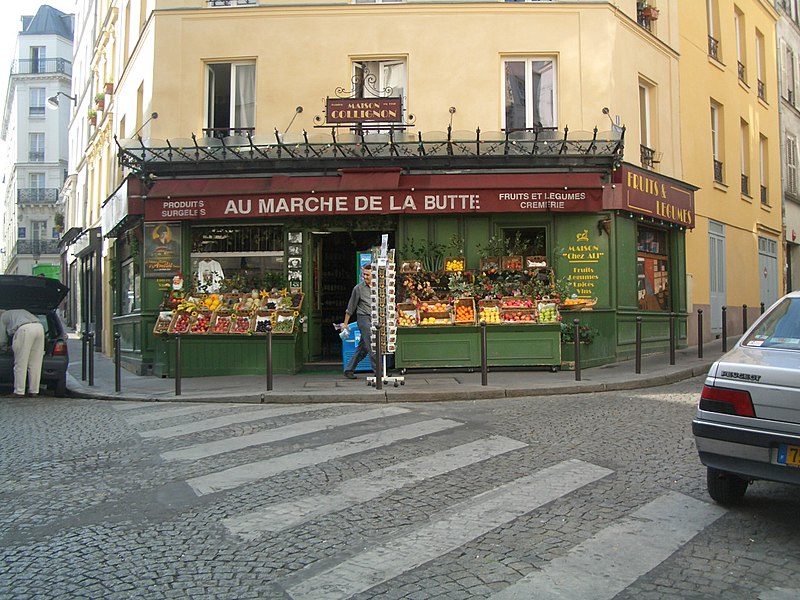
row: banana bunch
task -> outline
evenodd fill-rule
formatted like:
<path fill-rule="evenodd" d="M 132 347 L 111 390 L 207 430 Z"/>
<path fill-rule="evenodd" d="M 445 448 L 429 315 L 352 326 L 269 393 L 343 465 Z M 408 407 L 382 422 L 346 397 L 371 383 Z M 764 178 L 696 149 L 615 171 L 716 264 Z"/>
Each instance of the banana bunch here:
<path fill-rule="evenodd" d="M 191 314 L 196 314 L 198 307 L 196 303 L 194 298 L 187 297 L 181 300 L 177 306 L 173 311 L 173 313 L 180 312 L 185 312 Z"/>

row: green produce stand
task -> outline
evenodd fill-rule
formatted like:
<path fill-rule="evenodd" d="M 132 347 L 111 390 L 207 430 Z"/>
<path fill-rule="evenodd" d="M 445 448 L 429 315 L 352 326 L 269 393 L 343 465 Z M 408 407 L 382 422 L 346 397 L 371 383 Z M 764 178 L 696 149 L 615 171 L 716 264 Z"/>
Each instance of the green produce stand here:
<path fill-rule="evenodd" d="M 425 368 L 481 368 L 480 326 L 418 326 L 406 328 L 398 328 L 395 366 L 402 369 Z M 555 371 L 561 364 L 560 323 L 528 325 L 487 325 L 487 366 L 532 367 L 549 367 Z"/>

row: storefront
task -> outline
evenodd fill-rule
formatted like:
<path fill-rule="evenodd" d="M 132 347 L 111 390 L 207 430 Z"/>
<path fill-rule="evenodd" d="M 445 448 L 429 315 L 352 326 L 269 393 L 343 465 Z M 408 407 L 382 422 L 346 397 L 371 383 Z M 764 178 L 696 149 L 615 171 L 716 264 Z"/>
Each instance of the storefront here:
<path fill-rule="evenodd" d="M 622 140 L 582 140 L 546 145 L 505 140 L 466 142 L 458 153 L 455 139 L 437 153 L 423 141 L 371 145 L 369 136 L 351 144 L 277 143 L 269 147 L 213 148 L 201 159 L 187 148 L 183 154 L 157 148 L 143 152 L 121 149 L 120 160 L 148 185 L 141 192 L 142 206 L 111 227 L 115 234 L 116 294 L 113 311 L 132 369 L 173 375 L 175 334 L 181 334 L 183 376 L 263 373 L 266 347 L 262 322 L 271 319 L 275 372 L 291 373 L 320 366 L 341 367 L 341 342 L 332 324 L 341 322 L 362 254 L 379 245 L 383 234 L 397 254 L 397 303 L 414 304 L 413 320 L 397 323 L 396 365 L 401 368 L 475 367 L 482 309 L 498 309 L 502 322 L 488 322 L 490 365 L 556 368 L 569 365 L 569 344 L 562 344 L 561 322 L 581 319 L 581 340 L 588 341 L 582 365 L 603 364 L 632 353 L 635 316 L 644 316 L 650 348 L 666 347 L 670 311 L 678 314 L 680 338 L 685 343 L 684 229 L 693 223 L 691 187 L 621 164 Z M 654 206 L 636 204 L 638 185 L 630 173 L 660 183 Z M 684 204 L 675 205 L 671 189 L 684 191 Z M 172 290 L 175 275 L 183 282 L 183 290 Z M 187 314 L 185 323 L 175 323 L 181 307 Z M 194 307 L 180 304 L 187 296 L 197 301 Z M 515 306 L 515 298 L 531 302 L 531 306 Z M 426 312 L 435 300 L 441 310 Z"/>

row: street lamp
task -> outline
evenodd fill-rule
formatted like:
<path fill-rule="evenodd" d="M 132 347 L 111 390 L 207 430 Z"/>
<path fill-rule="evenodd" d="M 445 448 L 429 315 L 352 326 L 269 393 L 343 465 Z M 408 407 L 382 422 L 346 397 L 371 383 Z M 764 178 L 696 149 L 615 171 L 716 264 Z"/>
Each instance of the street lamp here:
<path fill-rule="evenodd" d="M 59 108 L 59 103 L 58 96 L 62 95 L 71 100 L 77 103 L 77 96 L 71 96 L 63 91 L 58 91 L 55 95 L 48 98 L 47 101 L 48 108 L 55 109 Z"/>

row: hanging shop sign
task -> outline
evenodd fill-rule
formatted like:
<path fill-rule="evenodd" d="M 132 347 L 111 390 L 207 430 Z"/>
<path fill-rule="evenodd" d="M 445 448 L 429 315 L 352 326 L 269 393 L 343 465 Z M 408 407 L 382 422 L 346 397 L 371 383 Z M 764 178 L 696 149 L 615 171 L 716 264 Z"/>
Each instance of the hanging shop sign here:
<path fill-rule="evenodd" d="M 624 163 L 616 173 L 614 193 L 607 195 L 603 208 L 608 209 L 621 209 L 662 221 L 669 222 L 688 228 L 695 228 L 694 193 L 698 188 L 682 182 L 642 169 Z"/>
<path fill-rule="evenodd" d="M 363 123 L 397 123 L 402 122 L 403 118 L 401 99 L 397 97 L 393 98 L 328 98 L 326 102 L 326 120 L 328 124 Z"/>
<path fill-rule="evenodd" d="M 146 223 L 144 227 L 145 242 L 144 247 L 144 277 L 149 278 L 160 278 L 181 274 L 181 225 L 177 223 Z"/>

